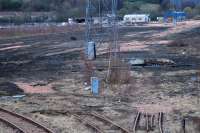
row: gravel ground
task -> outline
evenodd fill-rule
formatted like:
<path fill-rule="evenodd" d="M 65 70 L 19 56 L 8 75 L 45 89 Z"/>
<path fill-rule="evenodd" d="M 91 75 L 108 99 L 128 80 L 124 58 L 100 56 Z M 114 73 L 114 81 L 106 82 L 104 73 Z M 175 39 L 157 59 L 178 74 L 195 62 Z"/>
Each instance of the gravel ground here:
<path fill-rule="evenodd" d="M 4 123 L 0 121 L 0 133 L 15 133 L 15 130 L 9 127 Z"/>

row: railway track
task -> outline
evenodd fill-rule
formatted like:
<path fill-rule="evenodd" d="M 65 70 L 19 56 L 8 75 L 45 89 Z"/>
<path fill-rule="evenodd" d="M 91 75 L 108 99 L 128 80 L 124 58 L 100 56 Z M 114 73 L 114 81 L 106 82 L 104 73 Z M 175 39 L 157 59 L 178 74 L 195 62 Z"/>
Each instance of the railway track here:
<path fill-rule="evenodd" d="M 82 117 L 78 115 L 74 114 L 73 116 L 78 120 L 80 121 L 85 125 L 93 129 L 94 130 L 99 133 L 104 133 L 104 131 L 93 122 L 86 120 Z"/>
<path fill-rule="evenodd" d="M 14 132 L 19 133 L 24 133 L 24 132 L 21 128 L 14 124 L 10 122 L 3 118 L 0 118 L 0 121 L 4 123 L 8 126 L 13 129 Z"/>
<path fill-rule="evenodd" d="M 99 133 L 108 133 L 106 132 L 113 133 L 131 133 L 131 132 L 118 124 L 114 122 L 108 118 L 102 115 L 95 112 L 90 112 L 92 113 L 85 114 L 81 114 L 81 116 L 76 114 L 73 115 L 76 119 L 80 121 L 85 125 L 89 127 L 95 131 Z"/>
<path fill-rule="evenodd" d="M 2 108 L 0 108 L 0 121 L 1 121 L 10 127 L 14 129 L 16 129 L 17 133 L 54 133 L 53 131 L 34 121 L 28 118 L 16 113 L 6 110 Z"/>
<path fill-rule="evenodd" d="M 2 44 L 10 43 L 23 42 L 27 44 L 33 44 L 31 43 L 42 42 L 40 43 L 48 41 L 50 42 L 55 41 L 66 42 L 72 40 L 69 38 L 73 35 L 72 34 L 71 32 L 60 32 L 56 33 L 52 33 L 42 34 L 29 35 L 25 36 L 17 37 L 4 38 L 0 39 L 0 48 Z M 82 39 L 84 39 L 81 32 L 75 32 L 77 33 L 73 33 L 77 36 Z"/>
<path fill-rule="evenodd" d="M 138 112 L 135 118 L 133 128 L 133 133 L 138 133 L 136 132 L 140 130 L 144 131 L 149 132 L 153 131 L 158 130 L 159 133 L 164 133 L 163 130 L 163 115 L 165 115 L 161 112 L 158 113 L 158 115 L 145 113 Z M 156 117 L 158 121 L 156 123 L 155 121 Z M 144 118 L 146 119 L 143 119 L 143 123 L 142 121 L 142 118 Z M 145 125 L 141 126 L 141 123 Z"/>

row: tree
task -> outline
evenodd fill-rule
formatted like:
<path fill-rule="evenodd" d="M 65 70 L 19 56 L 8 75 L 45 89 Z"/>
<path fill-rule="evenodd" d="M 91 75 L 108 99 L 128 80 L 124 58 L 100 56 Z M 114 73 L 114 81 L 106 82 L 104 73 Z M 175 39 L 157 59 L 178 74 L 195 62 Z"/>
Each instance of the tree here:
<path fill-rule="evenodd" d="M 0 7 L 2 11 L 9 11 L 9 10 L 13 11 L 17 11 L 21 9 L 23 2 L 22 0 L 0 0 Z"/>
<path fill-rule="evenodd" d="M 196 15 L 200 15 L 200 5 L 197 5 L 193 10 L 193 14 Z"/>
<path fill-rule="evenodd" d="M 186 13 L 189 18 L 191 18 L 193 15 L 193 11 L 191 7 L 187 7 L 185 8 L 184 9 L 185 14 Z"/>
<path fill-rule="evenodd" d="M 141 12 L 145 13 L 154 14 L 159 13 L 161 9 L 161 6 L 158 4 L 145 4 L 140 7 Z"/>

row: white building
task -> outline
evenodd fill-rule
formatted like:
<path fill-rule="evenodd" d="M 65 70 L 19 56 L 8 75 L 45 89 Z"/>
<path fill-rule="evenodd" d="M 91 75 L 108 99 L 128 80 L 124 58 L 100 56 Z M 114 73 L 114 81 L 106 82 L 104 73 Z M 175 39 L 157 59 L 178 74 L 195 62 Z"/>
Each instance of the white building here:
<path fill-rule="evenodd" d="M 73 25 L 75 23 L 73 19 L 74 18 L 68 18 L 68 24 Z"/>
<path fill-rule="evenodd" d="M 148 23 L 150 20 L 150 15 L 148 14 L 128 14 L 130 15 L 125 15 L 123 19 L 124 23 L 127 24 L 143 23 Z"/>

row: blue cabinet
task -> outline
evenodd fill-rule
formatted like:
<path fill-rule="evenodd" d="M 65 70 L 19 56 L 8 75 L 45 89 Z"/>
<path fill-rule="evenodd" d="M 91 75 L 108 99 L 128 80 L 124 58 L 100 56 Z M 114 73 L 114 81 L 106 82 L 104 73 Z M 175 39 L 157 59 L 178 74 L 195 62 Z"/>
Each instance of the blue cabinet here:
<path fill-rule="evenodd" d="M 91 77 L 91 88 L 92 92 L 94 95 L 98 95 L 99 93 L 99 79 L 96 77 Z"/>

